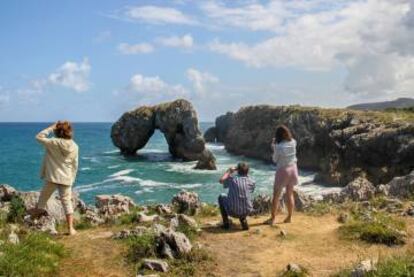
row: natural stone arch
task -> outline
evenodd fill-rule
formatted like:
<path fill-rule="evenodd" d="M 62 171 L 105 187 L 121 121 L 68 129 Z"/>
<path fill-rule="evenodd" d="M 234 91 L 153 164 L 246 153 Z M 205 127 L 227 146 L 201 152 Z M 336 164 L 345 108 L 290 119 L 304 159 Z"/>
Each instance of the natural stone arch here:
<path fill-rule="evenodd" d="M 121 117 L 112 127 L 111 137 L 114 145 L 120 149 L 122 154 L 127 155 L 132 155 L 136 154 L 138 150 L 143 148 L 147 143 L 157 128 L 164 134 L 169 147 L 169 151 L 173 157 L 182 159 L 185 161 L 198 161 L 196 169 L 216 169 L 215 159 L 212 153 L 206 148 L 204 139 L 199 128 L 197 114 L 191 103 L 182 99 L 174 101 L 153 106 L 143 106 L 131 111 L 124 113 Z"/>

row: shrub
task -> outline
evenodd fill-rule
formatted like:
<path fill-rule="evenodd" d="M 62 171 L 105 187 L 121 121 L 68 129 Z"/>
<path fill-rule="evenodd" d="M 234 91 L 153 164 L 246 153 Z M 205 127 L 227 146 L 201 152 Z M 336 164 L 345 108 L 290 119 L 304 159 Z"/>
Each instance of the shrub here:
<path fill-rule="evenodd" d="M 57 271 L 59 262 L 67 253 L 64 248 L 63 245 L 54 241 L 48 236 L 42 233 L 31 233 L 22 239 L 20 243 L 15 245 L 14 244 L 6 243 L 2 246 L 2 250 L 3 254 L 0 257 L 0 276 L 54 276 Z"/>
<path fill-rule="evenodd" d="M 13 196 L 10 203 L 10 208 L 7 216 L 7 220 L 8 222 L 17 223 L 22 223 L 24 219 L 24 216 L 26 212 L 25 206 L 23 201 L 20 197 L 16 196 Z"/>
<path fill-rule="evenodd" d="M 404 221 L 392 217 L 383 213 L 373 213 L 367 218 L 365 218 L 359 214 L 354 215 L 354 218 L 344 225 L 339 229 L 343 237 L 353 239 L 358 239 L 372 243 L 379 243 L 389 245 L 405 244 L 405 230 L 406 226 Z"/>
<path fill-rule="evenodd" d="M 194 241 L 196 237 L 197 237 L 199 233 L 198 234 L 197 228 L 187 225 L 183 224 L 179 224 L 177 228 L 176 227 L 176 231 L 183 233 L 188 237 L 190 241 Z"/>
<path fill-rule="evenodd" d="M 151 257 L 156 255 L 156 239 L 155 234 L 151 233 L 152 232 L 147 232 L 140 236 L 133 236 L 127 239 L 126 242 L 128 246 L 128 255 L 127 253 L 128 259 L 132 262 L 139 262 L 142 258 Z"/>
<path fill-rule="evenodd" d="M 209 264 L 213 259 L 209 252 L 207 250 L 198 248 L 194 248 L 189 254 L 185 255 L 180 259 L 177 259 L 170 262 L 171 268 L 168 276 L 195 276 L 197 272 L 197 269 L 204 272 L 208 271 Z"/>
<path fill-rule="evenodd" d="M 217 206 L 210 204 L 203 204 L 199 211 L 198 215 L 196 216 L 201 217 L 213 217 L 218 215 L 219 214 L 219 210 Z"/>

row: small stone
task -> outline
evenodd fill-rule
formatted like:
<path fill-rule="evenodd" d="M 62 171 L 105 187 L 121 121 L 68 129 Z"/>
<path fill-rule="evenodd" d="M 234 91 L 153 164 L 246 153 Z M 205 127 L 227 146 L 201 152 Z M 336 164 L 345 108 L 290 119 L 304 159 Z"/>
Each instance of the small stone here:
<path fill-rule="evenodd" d="M 282 229 L 281 231 L 280 229 L 280 236 L 285 237 L 287 236 L 287 231 Z"/>
<path fill-rule="evenodd" d="M 159 222 L 160 220 L 160 216 L 158 215 L 146 215 L 145 213 L 141 212 L 137 214 L 137 220 L 139 223 L 152 222 Z"/>
<path fill-rule="evenodd" d="M 263 232 L 262 231 L 261 229 L 255 229 L 254 232 L 254 234 L 259 235 Z"/>
<path fill-rule="evenodd" d="M 361 262 L 352 270 L 350 277 L 362 277 L 366 276 L 366 274 L 372 271 L 374 271 L 376 270 L 375 263 L 371 260 L 365 260 Z"/>
<path fill-rule="evenodd" d="M 159 215 L 171 215 L 173 212 L 171 206 L 169 205 L 163 204 L 161 204 L 156 206 L 156 210 Z"/>
<path fill-rule="evenodd" d="M 147 269 L 162 272 L 168 272 L 169 268 L 169 266 L 167 262 L 161 260 L 151 259 L 144 259 L 143 262 L 143 267 Z"/>
<path fill-rule="evenodd" d="M 8 237 L 8 242 L 12 244 L 19 244 L 20 241 L 18 235 L 16 233 L 12 232 L 11 232 Z"/>
<path fill-rule="evenodd" d="M 135 277 L 159 277 L 159 275 L 158 274 L 154 274 L 144 275 L 139 274 Z"/>
<path fill-rule="evenodd" d="M 303 270 L 302 269 L 298 264 L 293 263 L 289 263 L 287 266 L 286 270 L 289 272 L 296 273 L 302 273 Z"/>

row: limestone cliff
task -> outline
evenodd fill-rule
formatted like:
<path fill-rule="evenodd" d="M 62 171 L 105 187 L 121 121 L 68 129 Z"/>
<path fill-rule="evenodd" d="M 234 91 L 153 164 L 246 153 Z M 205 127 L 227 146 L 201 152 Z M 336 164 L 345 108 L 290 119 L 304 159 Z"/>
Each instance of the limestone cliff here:
<path fill-rule="evenodd" d="M 298 164 L 300 168 L 316 170 L 318 174 L 317 179 L 332 185 L 344 185 L 360 176 L 364 176 L 374 184 L 388 183 L 394 176 L 407 175 L 414 167 L 414 115 L 410 114 L 370 112 L 365 112 L 340 109 L 327 109 L 292 106 L 288 107 L 261 105 L 241 108 L 237 113 L 229 113 L 217 119 L 214 131 L 216 135 L 214 139 L 225 144 L 225 148 L 231 153 L 264 160 L 271 162 L 271 154 L 270 143 L 278 124 L 286 124 L 292 131 L 298 143 Z M 210 140 L 212 131 L 210 130 Z"/>

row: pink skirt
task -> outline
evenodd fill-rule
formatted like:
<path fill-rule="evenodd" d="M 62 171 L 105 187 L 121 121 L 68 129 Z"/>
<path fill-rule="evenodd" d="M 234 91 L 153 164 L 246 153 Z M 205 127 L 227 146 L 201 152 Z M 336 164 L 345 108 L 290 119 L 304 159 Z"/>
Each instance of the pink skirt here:
<path fill-rule="evenodd" d="M 276 189 L 277 188 L 292 187 L 298 184 L 299 180 L 298 175 L 298 170 L 296 162 L 295 164 L 289 165 L 285 167 L 281 168 L 276 171 L 275 178 L 274 188 Z"/>

